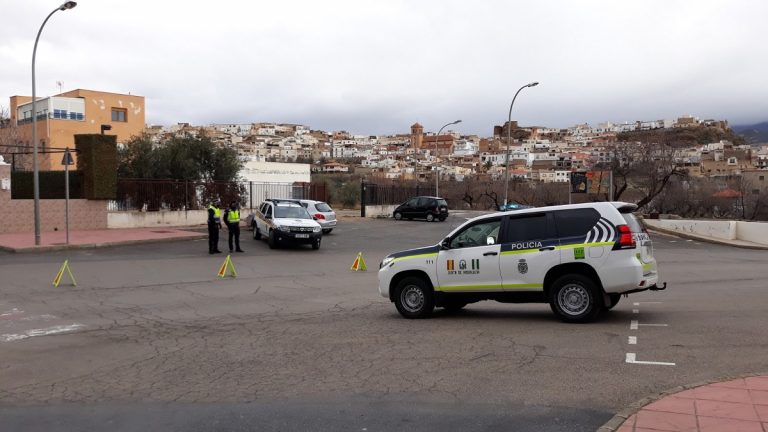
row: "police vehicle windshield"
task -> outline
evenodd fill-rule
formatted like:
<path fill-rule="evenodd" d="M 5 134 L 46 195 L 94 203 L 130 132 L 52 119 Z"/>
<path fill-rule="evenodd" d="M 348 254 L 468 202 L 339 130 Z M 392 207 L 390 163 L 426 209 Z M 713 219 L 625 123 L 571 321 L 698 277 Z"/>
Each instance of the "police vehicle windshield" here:
<path fill-rule="evenodd" d="M 276 206 L 275 213 L 277 218 L 283 218 L 306 219 L 312 219 L 306 209 L 300 206 L 296 205 L 297 206 Z"/>

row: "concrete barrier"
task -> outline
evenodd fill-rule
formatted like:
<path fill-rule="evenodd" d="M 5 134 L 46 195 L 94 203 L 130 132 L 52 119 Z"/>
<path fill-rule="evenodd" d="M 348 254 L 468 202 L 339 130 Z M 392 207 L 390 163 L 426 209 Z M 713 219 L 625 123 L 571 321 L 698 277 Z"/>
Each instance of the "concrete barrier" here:
<path fill-rule="evenodd" d="M 385 217 L 392 217 L 392 214 L 397 206 L 398 205 L 365 205 L 365 213 L 366 217 L 370 218 Z"/>
<path fill-rule="evenodd" d="M 700 220 L 673 220 L 665 219 L 659 220 L 645 219 L 644 222 L 650 227 L 679 233 L 725 240 L 736 240 L 768 245 L 768 223 L 762 222 L 726 221 Z"/>
<path fill-rule="evenodd" d="M 107 215 L 107 228 L 132 228 L 171 227 L 178 227 L 200 225 L 205 224 L 207 219 L 207 210 L 190 210 L 188 211 L 162 211 L 144 212 L 138 211 L 116 212 L 109 212 Z"/>

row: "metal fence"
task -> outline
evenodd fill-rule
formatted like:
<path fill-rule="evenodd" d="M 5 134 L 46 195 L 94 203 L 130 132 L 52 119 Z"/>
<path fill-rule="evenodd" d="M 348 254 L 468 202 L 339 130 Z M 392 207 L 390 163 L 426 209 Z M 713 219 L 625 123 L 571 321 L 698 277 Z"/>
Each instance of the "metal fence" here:
<path fill-rule="evenodd" d="M 257 207 L 264 199 L 271 198 L 313 199 L 327 202 L 328 190 L 325 183 L 269 183 L 247 182 L 206 182 L 134 179 L 119 179 L 117 185 L 117 199 L 108 202 L 108 211 L 200 210 L 207 208 L 211 202 L 219 200 L 225 205 L 233 201 L 239 202 L 241 206 L 252 209 Z"/>
<path fill-rule="evenodd" d="M 400 204 L 415 196 L 428 195 L 435 195 L 435 190 L 434 185 L 430 185 L 418 183 L 411 183 L 395 182 L 388 184 L 366 183 L 362 183 L 361 188 L 361 205 L 385 205 Z"/>

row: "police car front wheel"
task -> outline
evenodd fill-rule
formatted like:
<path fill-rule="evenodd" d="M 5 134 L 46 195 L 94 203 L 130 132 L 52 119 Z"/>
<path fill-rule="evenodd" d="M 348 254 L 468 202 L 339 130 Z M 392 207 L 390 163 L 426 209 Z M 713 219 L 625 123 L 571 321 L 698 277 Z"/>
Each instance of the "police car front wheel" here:
<path fill-rule="evenodd" d="M 394 299 L 395 304 L 398 311 L 403 317 L 412 319 L 428 317 L 432 312 L 434 308 L 434 298 L 433 291 L 423 279 L 416 277 L 407 277 L 398 283 L 396 289 L 396 295 Z"/>
<path fill-rule="evenodd" d="M 570 274 L 558 278 L 552 285 L 550 292 L 550 305 L 553 312 L 562 320 L 568 322 L 588 322 L 594 320 L 600 312 L 603 306 L 599 293 L 599 289 L 591 279 L 585 276 L 577 274 Z"/>

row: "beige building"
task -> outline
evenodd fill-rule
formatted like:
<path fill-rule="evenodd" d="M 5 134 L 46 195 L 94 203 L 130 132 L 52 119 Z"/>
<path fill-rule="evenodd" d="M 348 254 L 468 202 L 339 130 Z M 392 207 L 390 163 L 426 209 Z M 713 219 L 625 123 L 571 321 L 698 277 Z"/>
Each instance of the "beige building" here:
<path fill-rule="evenodd" d="M 101 133 L 102 124 L 112 128 L 104 133 L 117 136 L 117 142 L 121 143 L 143 132 L 145 125 L 145 101 L 143 96 L 121 94 L 79 89 L 44 98 L 39 98 L 36 104 L 37 116 L 37 133 L 40 152 L 67 147 L 74 149 L 74 134 Z M 12 147 L 0 147 L 0 154 L 12 151 L 32 151 L 32 98 L 28 96 L 11 96 L 9 110 L 10 120 L 0 128 L 0 144 Z M 39 161 L 41 170 L 63 170 L 61 153 L 40 154 Z M 16 156 L 16 168 L 31 169 L 31 156 Z M 11 157 L 7 156 L 5 160 L 12 161 Z"/>

